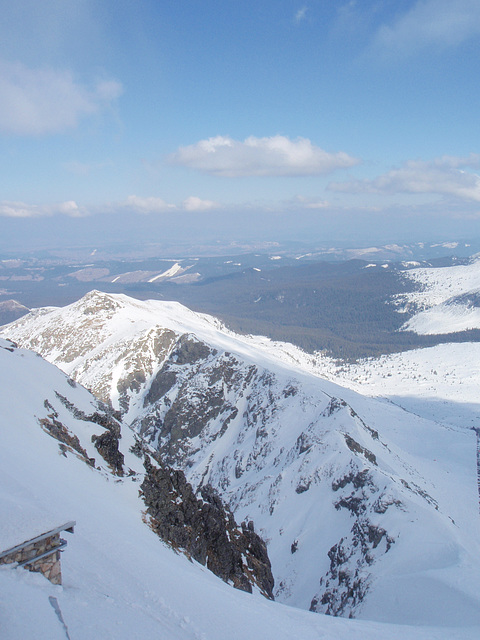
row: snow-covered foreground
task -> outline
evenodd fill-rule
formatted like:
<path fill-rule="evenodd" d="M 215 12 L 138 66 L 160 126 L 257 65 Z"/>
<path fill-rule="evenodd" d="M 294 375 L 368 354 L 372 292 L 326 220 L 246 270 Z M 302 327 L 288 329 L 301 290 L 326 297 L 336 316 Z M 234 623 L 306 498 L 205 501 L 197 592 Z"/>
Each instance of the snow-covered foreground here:
<path fill-rule="evenodd" d="M 92 397 L 80 386 L 73 388 L 62 373 L 30 352 L 12 348 L 8 342 L 0 339 L 0 512 L 0 539 L 2 548 L 8 547 L 17 536 L 23 539 L 40 533 L 44 527 L 75 519 L 77 523 L 75 534 L 68 537 L 68 546 L 62 557 L 63 586 L 52 586 L 42 576 L 6 566 L 0 569 L 0 637 L 4 640 L 46 639 L 94 640 L 149 638 L 210 640 L 239 639 L 359 639 L 472 640 L 479 637 L 480 626 L 448 627 L 439 628 L 393 625 L 333 618 L 298 610 L 267 601 L 257 594 L 250 595 L 233 589 L 205 569 L 168 549 L 141 520 L 142 504 L 138 496 L 138 482 L 113 477 L 105 468 L 94 470 L 74 455 L 62 456 L 57 442 L 40 428 L 38 420 L 48 412 L 43 401 L 48 400 L 58 412 L 60 418 L 87 446 L 92 429 L 99 428 L 74 419 L 58 400 L 55 390 L 88 414 L 95 407 Z M 132 456 L 128 456 L 129 436 L 124 433 L 126 464 L 136 464 Z M 410 593 L 409 597 L 435 598 L 437 593 Z"/>
<path fill-rule="evenodd" d="M 94 470 L 75 457 L 60 455 L 58 443 L 40 429 L 38 418 L 46 414 L 45 398 L 55 405 L 60 417 L 87 444 L 91 426 L 73 419 L 56 399 L 54 389 L 87 413 L 93 409 L 92 397 L 81 387 L 72 388 L 63 374 L 31 353 L 18 349 L 11 350 L 8 342 L 0 340 L 0 393 L 2 410 L 0 414 L 0 507 L 1 513 L 0 540 L 5 548 L 18 536 L 23 539 L 40 533 L 43 527 L 73 519 L 77 521 L 75 534 L 68 537 L 68 546 L 62 557 L 63 586 L 53 586 L 40 575 L 5 567 L 0 570 L 0 637 L 4 640 L 54 640 L 67 637 L 72 640 L 149 638 L 221 640 L 225 638 L 274 640 L 291 638 L 337 640 L 350 638 L 387 640 L 397 638 L 425 640 L 472 639 L 479 637 L 480 627 L 444 628 L 401 626 L 333 618 L 298 610 L 267 601 L 257 594 L 250 595 L 233 589 L 205 569 L 168 549 L 141 520 L 142 504 L 138 497 L 138 482 L 115 479 L 105 471 Z"/>

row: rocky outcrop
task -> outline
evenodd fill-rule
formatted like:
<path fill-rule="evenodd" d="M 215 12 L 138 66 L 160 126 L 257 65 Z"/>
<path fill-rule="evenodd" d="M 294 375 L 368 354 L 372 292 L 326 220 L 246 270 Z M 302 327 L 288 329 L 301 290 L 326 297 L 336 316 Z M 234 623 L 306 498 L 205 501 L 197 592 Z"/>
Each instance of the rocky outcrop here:
<path fill-rule="evenodd" d="M 71 433 L 67 427 L 59 420 L 59 416 L 57 412 L 47 399 L 43 404 L 50 412 L 46 418 L 39 419 L 39 422 L 44 431 L 60 442 L 60 449 L 64 455 L 67 449 L 76 454 L 90 466 L 95 466 L 95 459 L 88 456 L 87 452 L 81 445 L 77 435 Z"/>
<path fill-rule="evenodd" d="M 100 455 L 109 465 L 114 473 L 119 476 L 123 476 L 124 472 L 123 466 L 124 464 L 124 455 L 119 450 L 119 437 L 108 429 L 100 435 L 93 435 L 91 439 Z"/>
<path fill-rule="evenodd" d="M 274 583 L 265 543 L 255 532 L 251 522 L 238 527 L 230 510 L 224 504 L 212 487 L 204 486 L 201 490 L 201 497 L 197 498 L 191 486 L 186 480 L 182 471 L 163 466 L 155 466 L 147 455 L 145 461 L 146 476 L 141 486 L 141 494 L 146 505 L 150 526 L 160 537 L 174 548 L 182 550 L 193 559 L 204 565 L 223 580 L 244 591 L 251 592 L 253 587 L 257 587 L 264 596 L 273 599 L 273 589 Z"/>
<path fill-rule="evenodd" d="M 368 570 L 369 566 L 373 564 L 377 556 L 388 552 L 394 542 L 384 529 L 372 524 L 367 518 L 359 518 L 353 526 L 349 536 L 341 539 L 328 552 L 330 567 L 326 576 L 320 580 L 322 591 L 312 599 L 310 607 L 311 611 L 324 613 L 328 615 L 353 617 L 367 594 L 371 580 L 371 575 Z"/>
<path fill-rule="evenodd" d="M 258 369 L 254 366 L 246 367 L 230 353 L 220 354 L 201 341 L 196 340 L 192 336 L 186 335 L 180 339 L 171 353 L 153 378 L 143 400 L 144 414 L 133 425 L 140 435 L 161 453 L 163 459 L 166 464 L 177 465 L 191 454 L 191 441 L 199 435 L 203 439 L 212 440 L 221 436 L 238 413 L 238 408 L 232 403 L 231 398 L 236 402 L 238 394 L 242 394 Z M 209 426 L 215 422 L 220 425 L 216 433 L 209 433 Z"/>
<path fill-rule="evenodd" d="M 120 415 L 103 402 L 98 403 L 99 409 L 92 414 L 87 414 L 83 411 L 79 409 L 64 396 L 55 391 L 57 397 L 76 419 L 100 425 L 106 430 L 99 435 L 93 435 L 90 439 L 101 456 L 110 467 L 113 473 L 118 476 L 124 476 L 124 456 L 119 449 L 119 442 L 121 438 L 121 427 L 119 421 Z"/>

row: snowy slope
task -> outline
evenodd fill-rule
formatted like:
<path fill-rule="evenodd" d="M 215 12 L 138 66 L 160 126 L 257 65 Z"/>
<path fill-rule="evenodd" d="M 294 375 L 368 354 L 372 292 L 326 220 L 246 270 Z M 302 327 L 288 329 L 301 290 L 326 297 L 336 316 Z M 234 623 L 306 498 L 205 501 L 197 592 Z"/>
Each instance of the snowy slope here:
<path fill-rule="evenodd" d="M 237 520 L 252 519 L 267 541 L 276 579 L 276 598 L 300 607 L 390 621 L 429 624 L 469 624 L 478 622 L 478 496 L 476 476 L 476 441 L 474 432 L 440 420 L 434 421 L 403 411 L 390 402 L 374 401 L 308 373 L 307 369 L 335 373 L 331 361 L 316 360 L 288 346 L 226 332 L 215 319 L 194 313 L 176 303 L 140 302 L 128 298 L 94 292 L 68 308 L 37 310 L 4 330 L 21 343 L 36 349 L 104 398 L 109 398 L 169 460 L 183 466 L 194 484 L 208 481 L 218 488 L 236 510 Z M 344 377 L 352 388 L 356 383 L 345 372 Z"/>
<path fill-rule="evenodd" d="M 316 371 L 340 384 L 366 395 L 384 397 L 418 415 L 427 416 L 440 423 L 466 429 L 477 428 L 480 424 L 480 400 L 479 396 L 480 380 L 480 343 L 452 343 L 369 359 L 336 367 L 333 363 L 322 360 L 317 363 Z"/>
<path fill-rule="evenodd" d="M 405 309 L 409 308 L 417 311 L 414 316 L 401 328 L 425 335 L 429 334 L 452 333 L 472 329 L 480 328 L 480 257 L 476 256 L 469 264 L 437 268 L 422 268 L 405 271 L 404 276 L 412 280 L 419 286 L 419 290 L 399 296 L 398 303 Z"/>
<path fill-rule="evenodd" d="M 0 340 L 0 435 L 2 445 L 0 449 L 0 540 L 11 542 L 16 536 L 35 535 L 46 525 L 76 518 L 77 526 L 62 557 L 63 586 L 54 586 L 40 575 L 9 567 L 0 568 L 0 635 L 3 640 L 54 640 L 68 637 L 72 640 L 129 640 L 158 637 L 168 640 L 223 640 L 226 636 L 237 639 L 287 640 L 291 638 L 337 640 L 353 638 L 379 640 L 402 638 L 409 640 L 472 640 L 478 637 L 480 627 L 467 618 L 463 627 L 414 627 L 333 618 L 294 609 L 231 588 L 203 568 L 164 546 L 142 521 L 138 485 L 132 478 L 114 478 L 105 467 L 95 470 L 74 454 L 62 455 L 57 442 L 40 427 L 39 420 L 48 413 L 45 399 L 53 406 L 69 429 L 78 436 L 83 447 L 88 447 L 92 430 L 98 431 L 98 426 L 73 418 L 55 392 L 66 397 L 86 414 L 96 406 L 92 397 L 81 387 L 73 387 L 62 373 L 30 352 L 15 348 L 8 341 Z M 128 444 L 127 432 L 121 442 Z M 123 451 L 128 459 L 128 446 Z"/>

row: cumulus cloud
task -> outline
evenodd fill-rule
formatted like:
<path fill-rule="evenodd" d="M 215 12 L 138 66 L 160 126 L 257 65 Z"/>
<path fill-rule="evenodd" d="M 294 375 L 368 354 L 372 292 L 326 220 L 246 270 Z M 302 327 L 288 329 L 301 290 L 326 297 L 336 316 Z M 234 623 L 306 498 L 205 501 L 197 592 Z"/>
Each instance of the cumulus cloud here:
<path fill-rule="evenodd" d="M 71 217 L 83 217 L 89 214 L 84 208 L 79 207 L 75 201 L 68 201 L 52 205 L 34 205 L 21 202 L 14 202 L 4 201 L 0 203 L 0 217 L 21 218 L 47 217 L 59 214 Z"/>
<path fill-rule="evenodd" d="M 47 68 L 35 69 L 29 68 L 20 62 L 13 62 L 0 61 L 0 131 L 11 134 L 24 135 L 41 135 L 62 132 L 77 126 L 82 118 L 99 112 L 122 94 L 122 85 L 113 79 L 100 81 L 90 88 L 78 83 L 69 71 Z"/>
<path fill-rule="evenodd" d="M 372 180 L 360 180 L 341 183 L 332 183 L 327 186 L 331 190 L 352 193 L 360 193 L 395 194 L 399 193 L 447 195 L 466 200 L 480 202 L 480 177 L 476 174 L 465 169 L 472 169 L 480 166 L 480 156 L 475 154 L 465 157 L 444 156 L 429 162 L 416 160 L 408 161 L 401 167 L 390 171 Z"/>
<path fill-rule="evenodd" d="M 200 198 L 195 196 L 191 196 L 183 201 L 183 208 L 187 211 L 205 211 L 213 209 L 218 207 L 218 204 L 213 201 L 200 199 Z"/>
<path fill-rule="evenodd" d="M 158 213 L 176 209 L 176 206 L 168 203 L 162 199 L 157 197 L 139 197 L 135 195 L 130 195 L 122 205 L 123 206 L 131 209 L 139 213 Z"/>
<path fill-rule="evenodd" d="M 259 138 L 252 136 L 240 142 L 227 136 L 213 137 L 185 147 L 180 147 L 178 151 L 170 156 L 170 162 L 202 171 L 213 175 L 225 177 L 261 176 L 308 176 L 326 173 L 342 168 L 350 167 L 358 163 L 358 160 L 343 152 L 330 153 L 312 144 L 310 140 L 305 138 L 290 139 L 284 136 L 277 136 Z"/>
<path fill-rule="evenodd" d="M 377 32 L 373 44 L 373 52 L 397 56 L 408 56 L 428 47 L 444 48 L 458 45 L 472 37 L 480 35 L 480 3 L 476 0 L 457 0 L 453 2 L 449 0 L 418 0 L 411 9 L 402 15 L 391 25 L 382 25 Z"/>

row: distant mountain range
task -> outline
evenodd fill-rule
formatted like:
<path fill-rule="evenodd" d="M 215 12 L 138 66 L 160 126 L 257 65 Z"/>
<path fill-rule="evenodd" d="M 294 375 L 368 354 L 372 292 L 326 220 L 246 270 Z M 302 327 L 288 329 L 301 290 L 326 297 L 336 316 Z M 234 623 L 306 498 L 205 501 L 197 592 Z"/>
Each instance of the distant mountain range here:
<path fill-rule="evenodd" d="M 94 261 L 74 264 L 53 259 L 5 260 L 0 263 L 0 277 L 4 288 L 0 293 L 19 302 L 0 302 L 0 322 L 6 323 L 14 318 L 10 305 L 17 304 L 15 312 L 18 316 L 29 308 L 48 305 L 63 306 L 80 298 L 93 288 L 112 293 L 125 293 L 138 299 L 176 300 L 194 310 L 215 315 L 236 332 L 260 335 L 293 343 L 309 352 L 319 351 L 347 361 L 444 343 L 453 340 L 466 342 L 480 339 L 480 332 L 470 322 L 457 318 L 454 339 L 449 329 L 432 331 L 408 322 L 421 304 L 422 274 L 430 273 L 440 278 L 453 266 L 474 273 L 475 259 L 453 256 L 420 261 L 414 258 L 421 249 L 395 246 L 369 249 L 377 257 L 388 249 L 391 255 L 408 255 L 411 259 L 398 262 L 379 260 L 354 259 L 344 262 L 318 261 L 318 255 L 252 254 L 231 257 L 166 260 L 153 259 L 133 261 L 101 261 L 95 253 Z M 468 248 L 457 243 L 439 246 L 422 246 L 422 252 L 454 250 L 460 254 Z M 460 312 L 465 301 L 445 298 L 444 302 L 449 308 L 450 315 Z M 470 289 L 459 294 L 470 296 L 466 304 L 475 305 L 477 285 L 472 282 Z M 432 310 L 422 317 L 421 324 L 438 312 Z M 355 253 L 366 256 L 364 249 Z"/>

